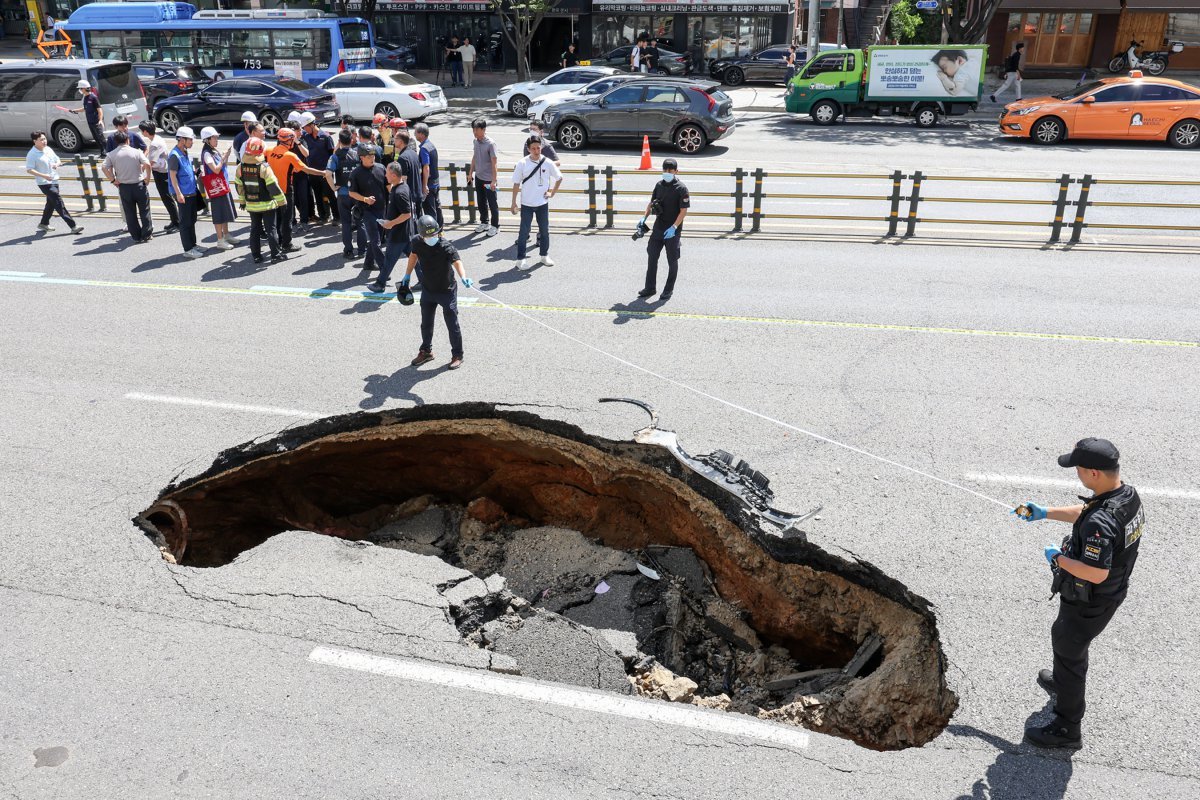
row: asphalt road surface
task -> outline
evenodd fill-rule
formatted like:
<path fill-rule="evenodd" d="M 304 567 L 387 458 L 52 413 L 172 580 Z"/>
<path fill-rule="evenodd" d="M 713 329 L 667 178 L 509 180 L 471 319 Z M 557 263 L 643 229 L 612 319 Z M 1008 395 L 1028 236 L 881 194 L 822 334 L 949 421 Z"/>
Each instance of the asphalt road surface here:
<path fill-rule="evenodd" d="M 511 216 L 492 240 L 451 230 L 482 293 L 461 289 L 466 365 L 448 373 L 444 328 L 435 333 L 436 362 L 416 371 L 407 366 L 418 345 L 416 310 L 361 293 L 367 276 L 343 262 L 331 229 L 319 229 L 290 262 L 258 269 L 244 247 L 186 262 L 175 236 L 133 246 L 112 216 L 89 216 L 83 236 L 35 234 L 30 215 L 1 215 L 0 414 L 5 419 L 0 502 L 0 796 L 17 798 L 174 797 L 833 797 L 990 798 L 1185 797 L 1199 795 L 1196 623 L 1188 557 L 1199 549 L 1200 301 L 1192 257 L 1157 252 L 1065 251 L 960 245 L 685 238 L 682 278 L 671 302 L 637 300 L 645 252 L 624 233 L 555 235 L 555 267 L 515 271 Z M 563 688 L 519 679 L 520 693 L 436 679 L 443 664 L 481 676 L 479 654 L 448 638 L 434 589 L 449 568 L 437 560 L 304 535 L 279 536 L 227 568 L 170 567 L 130 521 L 174 476 L 202 471 L 222 449 L 323 414 L 475 399 L 513 404 L 622 440 L 645 422 L 639 410 L 595 403 L 612 394 L 649 400 L 692 453 L 726 448 L 771 477 L 782 509 L 826 508 L 807 528 L 822 548 L 870 561 L 935 604 L 951 684 L 962 704 L 943 736 L 922 748 L 881 754 L 826 735 L 780 743 L 762 728 L 734 734 L 702 719 L 685 725 L 593 708 Z M 1017 523 L 1001 503 L 1072 503 L 1077 492 L 1053 458 L 1084 435 L 1108 436 L 1122 449 L 1125 478 L 1143 491 L 1150 521 L 1128 599 L 1092 651 L 1084 750 L 1070 757 L 1020 744 L 1023 726 L 1046 718 L 1046 699 L 1033 677 L 1050 662 L 1049 627 L 1054 615 L 1042 547 L 1065 533 L 1061 525 Z M 996 503 L 747 415 L 641 372 L 539 326 L 527 317 L 683 384 L 986 494 Z M 1116 150 L 1113 169 L 1171 174 L 1179 154 L 1138 147 Z M 908 145 L 924 160 L 969 158 L 956 148 Z M 374 672 L 346 668 L 345 651 L 388 659 Z M 1011 152 L 985 150 L 996 165 L 1011 163 Z"/>

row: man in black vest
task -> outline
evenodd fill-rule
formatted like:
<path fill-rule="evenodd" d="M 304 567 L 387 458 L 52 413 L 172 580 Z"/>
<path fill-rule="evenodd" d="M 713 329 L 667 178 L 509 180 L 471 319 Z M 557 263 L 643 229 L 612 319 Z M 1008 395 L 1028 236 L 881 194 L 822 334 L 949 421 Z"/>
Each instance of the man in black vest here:
<path fill-rule="evenodd" d="M 396 160 L 401 166 L 409 190 L 412 208 L 419 210 L 423 208 L 424 200 L 424 195 L 422 191 L 422 168 L 418 149 L 411 147 L 411 136 L 406 127 L 394 131 L 394 139 L 396 147 Z"/>
<path fill-rule="evenodd" d="M 422 171 L 422 193 L 424 197 L 423 207 L 424 213 L 435 218 L 440 226 L 445 225 L 439 197 L 440 184 L 438 151 L 429 137 L 429 127 L 424 123 L 417 123 L 413 129 L 414 135 L 419 146 L 418 153 Z"/>
<path fill-rule="evenodd" d="M 350 176 L 349 196 L 355 200 L 361 215 L 360 229 L 366 241 L 364 269 L 369 270 L 382 268 L 386 259 L 382 250 L 379 223 L 386 210 L 387 188 L 385 167 L 376 161 L 377 152 L 373 145 L 360 143 L 358 147 L 359 163 Z"/>
<path fill-rule="evenodd" d="M 335 192 L 343 246 L 343 258 L 348 260 L 356 257 L 354 246 L 356 230 L 359 255 L 364 254 L 366 249 L 366 238 L 355 219 L 354 208 L 355 202 L 349 195 L 350 178 L 358 164 L 356 154 L 351 146 L 355 135 L 352 129 L 343 128 L 338 135 L 338 147 L 330 157 L 325 169 L 327 183 Z"/>
<path fill-rule="evenodd" d="M 1061 467 L 1074 467 L 1082 484 L 1094 493 L 1080 505 L 1046 508 L 1028 501 L 1013 512 L 1029 522 L 1046 519 L 1073 523 L 1072 531 L 1059 546 L 1050 544 L 1044 550 L 1054 574 L 1052 591 L 1060 593 L 1060 610 L 1052 628 L 1053 670 L 1041 670 L 1036 682 L 1055 699 L 1053 721 L 1048 725 L 1025 729 L 1025 739 L 1038 746 L 1078 749 L 1082 746 L 1081 723 L 1085 709 L 1085 690 L 1090 642 L 1103 631 L 1126 596 L 1145 523 L 1145 514 L 1137 491 L 1120 480 L 1118 449 L 1105 439 L 1087 438 L 1078 442 L 1072 452 L 1058 458 Z"/>

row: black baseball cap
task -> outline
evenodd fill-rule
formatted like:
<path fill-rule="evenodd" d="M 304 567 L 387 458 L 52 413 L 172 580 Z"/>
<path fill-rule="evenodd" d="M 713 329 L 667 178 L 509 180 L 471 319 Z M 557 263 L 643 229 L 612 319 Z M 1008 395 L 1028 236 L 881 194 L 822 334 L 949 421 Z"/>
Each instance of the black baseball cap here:
<path fill-rule="evenodd" d="M 1099 438 L 1089 437 L 1078 441 L 1072 452 L 1059 457 L 1058 462 L 1061 467 L 1082 467 L 1090 469 L 1105 470 L 1117 469 L 1119 465 L 1119 451 L 1109 440 Z"/>

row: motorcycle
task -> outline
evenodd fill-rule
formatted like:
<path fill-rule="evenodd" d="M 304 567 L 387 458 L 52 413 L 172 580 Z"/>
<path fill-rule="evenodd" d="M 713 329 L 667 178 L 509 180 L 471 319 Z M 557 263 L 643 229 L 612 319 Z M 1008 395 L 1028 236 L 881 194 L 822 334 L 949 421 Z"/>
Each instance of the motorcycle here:
<path fill-rule="evenodd" d="M 1181 42 L 1171 42 L 1168 49 L 1148 52 L 1144 51 L 1138 58 L 1139 64 L 1137 68 L 1143 70 L 1153 77 L 1163 74 L 1169 66 L 1169 59 L 1171 54 L 1181 52 L 1185 45 Z M 1111 73 L 1119 73 L 1128 71 L 1130 67 L 1127 50 L 1115 54 L 1108 64 L 1108 68 Z M 1131 41 L 1131 46 L 1142 48 L 1141 43 Z"/>

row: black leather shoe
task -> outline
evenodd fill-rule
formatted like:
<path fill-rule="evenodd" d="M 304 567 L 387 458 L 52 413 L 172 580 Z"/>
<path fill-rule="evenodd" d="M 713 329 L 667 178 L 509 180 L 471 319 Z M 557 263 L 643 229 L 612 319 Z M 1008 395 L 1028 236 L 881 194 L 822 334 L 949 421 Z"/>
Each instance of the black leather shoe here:
<path fill-rule="evenodd" d="M 654 295 L 656 291 L 655 289 L 648 289 L 644 288 L 644 289 L 638 292 L 638 297 L 648 297 Z"/>
<path fill-rule="evenodd" d="M 292 253 L 299 252 L 301 249 L 298 245 L 290 244 L 281 248 L 283 253 Z"/>
<path fill-rule="evenodd" d="M 672 299 L 673 293 L 669 291 L 664 291 L 659 297 L 660 301 L 666 301 Z"/>
<path fill-rule="evenodd" d="M 178 223 L 172 223 L 167 225 L 164 229 L 164 234 L 169 234 L 178 231 L 179 227 Z"/>
<path fill-rule="evenodd" d="M 385 284 L 373 283 L 366 287 L 369 293 L 382 294 L 386 292 L 387 287 Z"/>
<path fill-rule="evenodd" d="M 1079 750 L 1082 746 L 1082 735 L 1077 731 L 1073 733 L 1062 723 L 1056 721 L 1041 727 L 1029 728 L 1025 729 L 1025 740 L 1036 746 L 1046 748 L 1062 748 L 1074 750 Z"/>
<path fill-rule="evenodd" d="M 1054 682 L 1052 670 L 1044 669 L 1039 671 L 1036 681 L 1039 686 L 1050 695 L 1054 695 L 1057 693 L 1056 686 Z"/>

